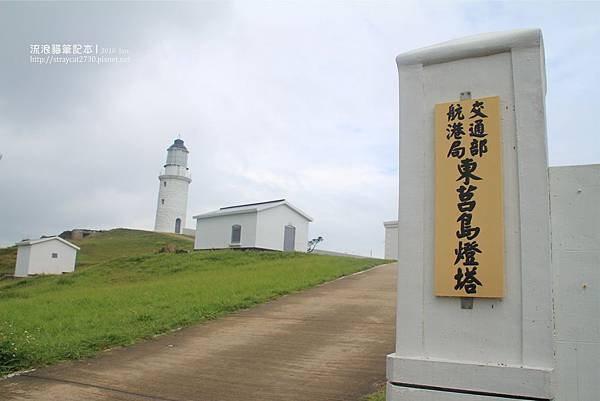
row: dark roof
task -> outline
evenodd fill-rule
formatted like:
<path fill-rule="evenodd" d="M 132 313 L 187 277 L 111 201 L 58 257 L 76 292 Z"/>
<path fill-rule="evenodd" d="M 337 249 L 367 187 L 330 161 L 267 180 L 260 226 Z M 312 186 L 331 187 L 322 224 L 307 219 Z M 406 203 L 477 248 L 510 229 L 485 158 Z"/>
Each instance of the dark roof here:
<path fill-rule="evenodd" d="M 221 210 L 242 207 L 260 205 L 264 204 L 275 203 L 285 201 L 285 199 L 277 199 L 279 200 L 274 200 L 262 202 L 253 203 L 237 205 L 233 206 L 223 207 L 219 209 Z"/>
<path fill-rule="evenodd" d="M 168 148 L 168 150 L 175 149 L 184 149 L 182 150 L 188 151 L 184 144 L 184 141 L 180 139 L 175 139 L 173 144 Z"/>

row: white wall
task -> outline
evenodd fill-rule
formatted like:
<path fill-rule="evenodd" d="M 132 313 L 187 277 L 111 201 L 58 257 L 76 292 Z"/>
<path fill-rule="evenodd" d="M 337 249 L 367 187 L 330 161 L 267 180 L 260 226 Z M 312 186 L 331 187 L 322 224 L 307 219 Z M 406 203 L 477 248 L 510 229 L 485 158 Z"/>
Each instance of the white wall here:
<path fill-rule="evenodd" d="M 60 274 L 66 272 L 74 272 L 76 256 L 77 251 L 73 248 L 64 244 L 58 240 L 52 240 L 30 245 L 18 246 L 17 264 L 15 276 L 21 277 L 33 274 Z M 29 253 L 28 264 L 25 272 L 19 260 L 21 252 Z M 52 253 L 57 253 L 58 258 L 52 258 Z"/>
<path fill-rule="evenodd" d="M 195 228 L 185 228 L 182 230 L 182 234 L 189 236 L 195 237 Z"/>
<path fill-rule="evenodd" d="M 478 361 L 482 363 L 502 363 L 520 365 L 522 360 L 520 345 L 516 343 L 521 336 L 521 262 L 519 253 L 518 180 L 516 168 L 516 153 L 511 147 L 516 143 L 513 113 L 502 112 L 502 121 L 505 191 L 505 233 L 517 233 L 506 237 L 506 292 L 503 300 L 477 299 L 473 310 L 461 312 L 458 298 L 435 297 L 433 293 L 434 281 L 434 230 L 435 226 L 434 195 L 434 140 L 433 113 L 427 120 L 424 131 L 432 134 L 424 136 L 425 148 L 424 177 L 413 177 L 413 181 L 424 180 L 425 200 L 432 199 L 431 203 L 425 201 L 425 207 L 421 206 L 425 223 L 423 227 L 424 264 L 428 266 L 424 278 L 427 298 L 433 300 L 425 305 L 423 318 L 438 329 L 427 330 L 424 334 L 425 354 L 436 358 Z M 514 107 L 514 98 L 511 69 L 511 54 L 507 52 L 496 55 L 427 66 L 423 68 L 424 102 L 432 112 L 434 104 L 458 99 L 461 91 L 471 89 L 474 98 L 498 95 L 501 100 L 501 108 L 505 111 Z M 402 188 L 414 188 L 410 184 L 404 183 Z M 400 252 L 404 255 L 405 246 L 400 244 Z M 401 348 L 406 350 L 407 344 L 403 342 Z M 403 210 L 403 215 L 412 211 Z M 490 75 L 495 79 L 490 82 Z"/>
<path fill-rule="evenodd" d="M 385 259 L 398 259 L 398 243 L 399 239 L 398 234 L 398 222 L 384 222 L 385 234 L 385 250 L 384 255 Z"/>
<path fill-rule="evenodd" d="M 246 247 L 251 248 L 256 247 L 256 218 L 257 214 L 254 212 L 211 217 L 197 220 L 194 249 L 217 249 L 230 248 L 232 226 L 238 224 L 242 226 L 241 231 L 241 239 L 239 247 Z"/>
<path fill-rule="evenodd" d="M 175 222 L 177 218 L 181 218 L 181 229 L 185 228 L 186 224 L 186 217 L 188 194 L 189 183 L 188 179 L 172 178 L 176 176 L 161 176 L 159 182 L 159 193 L 157 203 L 157 210 L 154 230 L 160 232 L 175 232 Z M 160 201 L 164 198 L 164 204 Z M 166 187 L 163 182 L 167 183 Z"/>
<path fill-rule="evenodd" d="M 410 280 L 399 280 L 398 299 L 421 299 L 416 293 L 425 290 L 426 304 L 418 321 L 406 320 L 406 308 L 399 308 L 399 320 L 418 329 L 420 333 L 413 333 L 412 329 L 400 328 L 397 337 L 397 350 L 407 355 L 419 354 L 442 359 L 478 361 L 482 363 L 501 363 L 519 365 L 522 361 L 520 342 L 522 325 L 521 318 L 521 272 L 518 185 L 519 180 L 516 168 L 516 153 L 513 147 L 516 143 L 514 113 L 502 112 L 505 224 L 505 260 L 506 290 L 504 299 L 476 299 L 472 311 L 460 310 L 459 298 L 434 297 L 434 230 L 435 226 L 434 195 L 434 136 L 433 105 L 458 99 L 461 91 L 471 89 L 475 98 L 500 95 L 502 111 L 514 109 L 514 98 L 511 69 L 511 54 L 506 52 L 497 55 L 457 61 L 424 67 L 421 75 L 425 92 L 423 103 L 428 105 L 427 116 L 423 130 L 430 135 L 420 135 L 416 132 L 401 139 L 401 160 L 400 174 L 405 176 L 401 183 L 401 188 L 411 188 L 411 191 L 400 191 L 400 206 L 399 225 L 402 241 L 399 245 L 399 251 L 403 256 L 399 269 L 413 270 L 415 265 L 424 265 L 423 284 L 417 285 Z M 416 174 L 407 167 L 402 167 L 413 162 L 422 165 L 422 170 Z M 422 196 L 417 202 L 413 201 L 416 187 L 421 188 Z M 431 328 L 421 333 L 422 320 Z M 413 230 L 415 218 L 419 220 L 419 229 Z M 415 346 L 414 334 L 418 334 L 419 346 Z M 417 148 L 415 140 L 425 142 Z M 408 160 L 407 153 L 415 155 Z M 415 251 L 420 248 L 425 248 L 422 252 Z M 403 201 L 408 197 L 413 198 L 409 201 Z M 423 149 L 424 155 L 418 149 Z"/>
<path fill-rule="evenodd" d="M 557 365 L 557 380 L 558 388 L 557 401 L 600 401 L 600 165 L 557 167 L 550 168 L 552 225 L 552 265 L 554 278 L 555 342 Z"/>
<path fill-rule="evenodd" d="M 264 249 L 283 250 L 284 240 L 284 226 L 291 225 L 296 228 L 295 239 L 295 251 L 302 252 L 307 252 L 308 232 L 309 222 L 302 216 L 286 205 L 282 205 L 260 211 L 258 214 L 256 247 Z"/>
<path fill-rule="evenodd" d="M 24 245 L 18 247 L 17 251 L 17 255 L 15 271 L 15 277 L 24 277 L 28 275 L 29 264 L 31 245 Z"/>

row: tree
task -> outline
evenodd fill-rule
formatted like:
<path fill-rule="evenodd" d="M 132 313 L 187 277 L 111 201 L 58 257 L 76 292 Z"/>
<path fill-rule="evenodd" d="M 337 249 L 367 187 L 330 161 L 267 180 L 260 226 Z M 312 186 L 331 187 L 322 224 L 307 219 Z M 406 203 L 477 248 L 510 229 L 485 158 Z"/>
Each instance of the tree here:
<path fill-rule="evenodd" d="M 308 243 L 308 248 L 307 252 L 310 253 L 312 253 L 315 249 L 318 243 L 322 242 L 324 240 L 322 236 L 319 236 L 319 237 L 311 239 Z"/>

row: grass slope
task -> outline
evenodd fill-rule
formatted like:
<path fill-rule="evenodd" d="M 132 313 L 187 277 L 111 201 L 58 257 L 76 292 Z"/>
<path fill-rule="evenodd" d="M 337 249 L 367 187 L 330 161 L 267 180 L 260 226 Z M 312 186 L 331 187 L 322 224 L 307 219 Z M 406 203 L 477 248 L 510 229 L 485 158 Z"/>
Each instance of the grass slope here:
<path fill-rule="evenodd" d="M 130 344 L 174 328 L 185 326 L 259 303 L 382 263 L 375 259 L 362 259 L 294 253 L 223 251 L 198 252 L 186 254 L 155 254 L 157 248 L 173 238 L 159 238 L 162 234 L 139 232 L 128 230 L 115 230 L 100 236 L 87 238 L 80 243 L 82 261 L 87 267 L 69 275 L 40 277 L 21 280 L 3 280 L 0 285 L 0 373 L 4 374 L 18 370 L 46 365 L 62 360 L 86 357 L 113 346 Z M 131 257 L 111 258 L 122 254 L 135 254 Z M 191 246 L 191 243 L 180 242 L 180 246 Z M 189 241 L 180 237 L 171 241 Z"/>
<path fill-rule="evenodd" d="M 76 265 L 77 269 L 109 260 L 122 257 L 144 255 L 157 252 L 161 248 L 167 245 L 173 245 L 182 249 L 193 250 L 194 238 L 178 235 L 120 228 L 94 234 L 78 241 L 69 241 L 82 248 L 77 255 Z M 0 276 L 13 274 L 15 268 L 17 248 L 13 246 L 8 248 L 0 248 Z"/>
<path fill-rule="evenodd" d="M 6 275 L 10 275 L 14 274 L 16 259 L 17 249 L 14 245 L 13 247 L 4 248 L 0 248 L 0 277 Z"/>
<path fill-rule="evenodd" d="M 76 266 L 79 268 L 117 258 L 138 256 L 156 253 L 163 247 L 169 245 L 173 245 L 180 249 L 193 250 L 194 240 L 192 237 L 166 233 L 159 233 L 139 230 L 125 229 L 121 228 L 103 232 L 92 235 L 80 241 L 70 241 L 82 248 L 78 253 Z"/>
<path fill-rule="evenodd" d="M 384 387 L 373 393 L 369 395 L 364 398 L 364 401 L 385 401 L 386 399 L 385 387 Z"/>

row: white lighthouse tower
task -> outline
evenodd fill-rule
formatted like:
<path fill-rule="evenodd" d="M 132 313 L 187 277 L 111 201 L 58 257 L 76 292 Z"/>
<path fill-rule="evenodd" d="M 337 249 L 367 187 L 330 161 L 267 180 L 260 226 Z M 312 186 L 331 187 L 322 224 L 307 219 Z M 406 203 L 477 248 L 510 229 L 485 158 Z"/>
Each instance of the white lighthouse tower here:
<path fill-rule="evenodd" d="M 156 218 L 154 230 L 158 232 L 168 232 L 182 234 L 185 226 L 188 194 L 188 188 L 191 181 L 191 175 L 187 163 L 188 151 L 182 139 L 176 139 L 172 145 L 167 149 L 167 158 L 166 163 L 159 176 L 159 187 Z"/>

